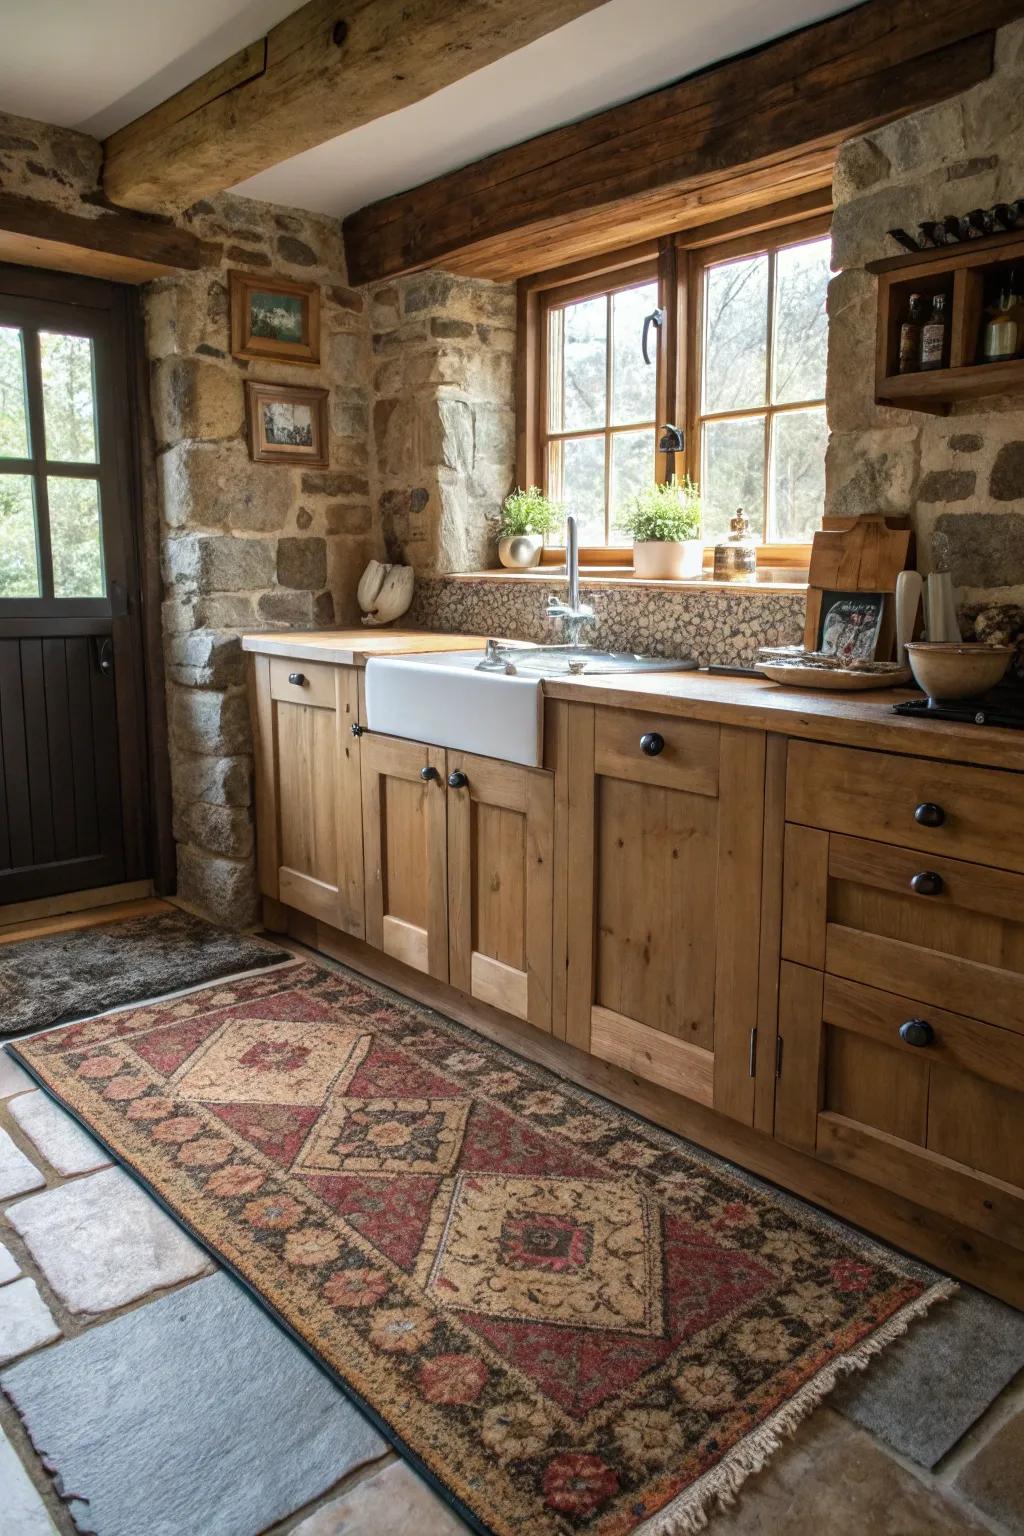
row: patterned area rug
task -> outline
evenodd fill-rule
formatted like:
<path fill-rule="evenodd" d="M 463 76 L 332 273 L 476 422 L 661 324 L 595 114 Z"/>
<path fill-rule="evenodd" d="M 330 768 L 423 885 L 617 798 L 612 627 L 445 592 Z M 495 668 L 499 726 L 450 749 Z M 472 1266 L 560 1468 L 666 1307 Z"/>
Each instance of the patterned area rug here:
<path fill-rule="evenodd" d="M 364 979 L 303 964 L 27 1039 L 12 1053 L 262 1299 L 478 1529 L 502 1536 L 673 1535 L 699 1530 L 714 1499 L 727 1500 L 847 1369 L 860 1366 L 954 1284 L 657 1129 Z"/>

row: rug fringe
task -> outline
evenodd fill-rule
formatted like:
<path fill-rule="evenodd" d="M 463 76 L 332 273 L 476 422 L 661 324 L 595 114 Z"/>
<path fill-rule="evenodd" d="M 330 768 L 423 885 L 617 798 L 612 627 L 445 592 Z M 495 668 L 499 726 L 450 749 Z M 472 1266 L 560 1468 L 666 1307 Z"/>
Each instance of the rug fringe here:
<path fill-rule="evenodd" d="M 832 1360 L 760 1426 L 746 1435 L 710 1470 L 656 1514 L 635 1529 L 634 1536 L 697 1536 L 707 1528 L 714 1503 L 724 1510 L 733 1504 L 747 1478 L 763 1470 L 767 1463 L 846 1374 L 865 1370 L 875 1357 L 900 1336 L 904 1335 L 912 1322 L 925 1315 L 935 1303 L 951 1298 L 960 1288 L 956 1281 L 945 1278 L 893 1314 L 889 1319 L 854 1348 Z"/>

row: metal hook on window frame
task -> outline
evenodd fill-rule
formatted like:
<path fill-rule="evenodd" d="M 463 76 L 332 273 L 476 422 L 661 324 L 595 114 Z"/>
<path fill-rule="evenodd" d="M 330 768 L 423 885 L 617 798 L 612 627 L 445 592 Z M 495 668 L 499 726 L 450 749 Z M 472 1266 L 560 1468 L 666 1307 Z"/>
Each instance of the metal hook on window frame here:
<path fill-rule="evenodd" d="M 658 307 L 644 318 L 641 343 L 641 349 L 644 362 L 649 366 L 653 362 L 648 350 L 649 331 L 652 325 L 659 331 L 665 322 L 665 309 Z"/>

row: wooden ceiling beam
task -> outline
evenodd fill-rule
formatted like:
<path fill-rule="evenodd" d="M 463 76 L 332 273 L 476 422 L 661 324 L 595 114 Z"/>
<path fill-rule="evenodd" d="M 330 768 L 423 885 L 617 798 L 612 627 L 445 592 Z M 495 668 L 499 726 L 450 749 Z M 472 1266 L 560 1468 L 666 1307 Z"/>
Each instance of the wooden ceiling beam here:
<path fill-rule="evenodd" d="M 187 206 L 360 125 L 408 106 L 598 7 L 604 0 L 309 0 L 258 42 L 238 52 L 181 92 L 110 136 L 104 144 L 103 187 L 111 202 L 132 209 L 168 210 Z"/>
<path fill-rule="evenodd" d="M 183 269 L 195 270 L 203 264 L 203 243 L 191 232 L 163 223 L 116 212 L 104 212 L 92 217 L 73 214 L 29 197 L 0 192 L 0 261 L 74 273 L 136 285 Z"/>
<path fill-rule="evenodd" d="M 1024 0 L 943 0 L 869 0 L 855 8 L 633 101 L 533 139 L 350 215 L 343 224 L 351 282 L 370 282 L 430 266 L 505 280 L 554 264 L 744 210 L 827 183 L 836 151 L 842 140 L 965 89 L 991 74 L 995 29 L 1024 14 Z"/>

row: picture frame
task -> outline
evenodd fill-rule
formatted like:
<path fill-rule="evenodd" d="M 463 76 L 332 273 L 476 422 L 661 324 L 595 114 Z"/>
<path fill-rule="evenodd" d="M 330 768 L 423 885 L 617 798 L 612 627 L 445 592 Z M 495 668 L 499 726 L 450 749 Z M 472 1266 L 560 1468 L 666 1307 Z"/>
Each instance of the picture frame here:
<path fill-rule="evenodd" d="M 892 594 L 884 592 L 837 590 L 823 590 L 821 598 L 815 649 L 820 652 L 844 658 L 849 661 L 871 661 L 888 659 L 892 647 L 893 631 Z"/>
<path fill-rule="evenodd" d="M 245 385 L 247 420 L 250 457 L 254 462 L 277 463 L 323 468 L 329 465 L 328 412 L 327 407 L 329 392 L 326 388 L 315 388 L 252 380 L 247 380 Z"/>
<path fill-rule="evenodd" d="M 237 359 L 289 362 L 306 366 L 317 366 L 320 362 L 320 285 L 233 269 L 228 272 L 229 289 L 231 355 Z"/>

